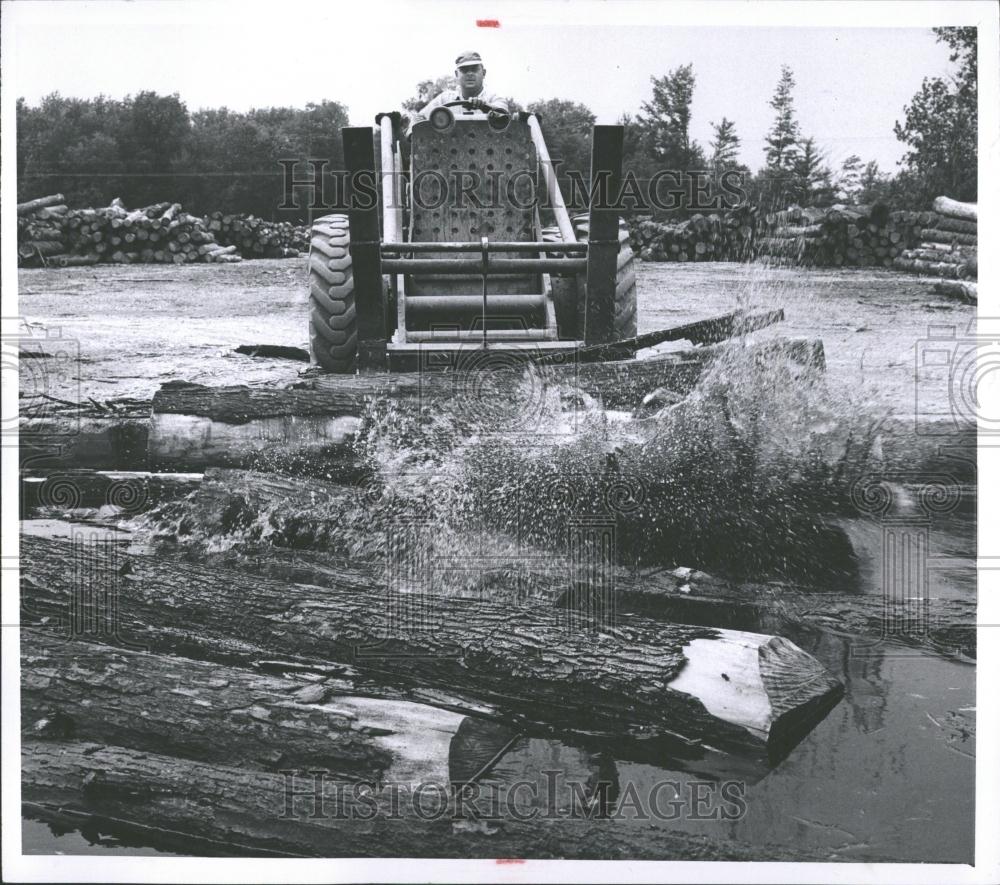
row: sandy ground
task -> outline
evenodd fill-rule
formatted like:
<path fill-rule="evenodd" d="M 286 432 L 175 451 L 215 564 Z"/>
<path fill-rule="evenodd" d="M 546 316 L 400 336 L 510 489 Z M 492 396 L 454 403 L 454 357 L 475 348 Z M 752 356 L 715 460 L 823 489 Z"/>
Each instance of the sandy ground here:
<path fill-rule="evenodd" d="M 253 358 L 232 353 L 237 345 L 266 343 L 307 347 L 305 261 L 254 260 L 228 265 L 158 266 L 106 266 L 66 269 L 23 269 L 19 271 L 19 313 L 27 323 L 22 349 L 49 353 L 50 359 L 22 361 L 22 390 L 39 390 L 67 399 L 149 398 L 164 380 L 185 380 L 209 384 L 284 384 L 294 381 L 306 365 L 294 361 Z M 931 376 L 917 365 L 931 326 L 953 329 L 957 337 L 944 348 L 959 351 L 976 314 L 974 308 L 932 293 L 930 281 L 888 271 L 785 269 L 727 263 L 677 264 L 641 264 L 638 272 L 640 333 L 731 311 L 737 304 L 785 308 L 787 322 L 757 334 L 823 338 L 830 381 L 865 398 L 873 412 L 910 417 L 919 401 L 934 403 L 935 412 L 947 411 L 949 369 L 938 367 Z M 918 394 L 917 371 L 923 374 Z"/>

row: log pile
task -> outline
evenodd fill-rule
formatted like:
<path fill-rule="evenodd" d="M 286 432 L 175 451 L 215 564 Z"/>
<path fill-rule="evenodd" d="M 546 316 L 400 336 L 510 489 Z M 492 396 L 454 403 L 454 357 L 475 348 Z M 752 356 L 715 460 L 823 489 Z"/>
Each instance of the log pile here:
<path fill-rule="evenodd" d="M 769 262 L 811 266 L 828 266 L 892 267 L 895 259 L 918 240 L 920 227 L 933 219 L 933 214 L 907 211 L 890 211 L 883 203 L 870 206 L 848 206 L 840 204 L 827 208 L 802 208 L 794 206 L 780 212 L 770 213 L 764 217 L 756 247 L 758 256 L 767 258 Z"/>
<path fill-rule="evenodd" d="M 743 206 L 726 212 L 706 215 L 698 214 L 680 223 L 658 223 L 646 218 L 632 225 L 630 235 L 633 250 L 645 261 L 741 261 L 751 257 L 757 221 L 757 208 L 752 206 Z"/>
<path fill-rule="evenodd" d="M 107 207 L 69 210 L 63 201 L 62 195 L 54 195 L 18 205 L 19 262 L 31 266 L 50 266 L 63 267 L 107 263 L 125 264 L 142 263 L 178 264 L 198 262 L 229 263 L 241 260 L 236 248 L 219 243 L 202 219 L 184 212 L 180 204 L 163 202 L 131 211 L 117 198 Z"/>
<path fill-rule="evenodd" d="M 893 262 L 893 266 L 901 271 L 953 280 L 975 279 L 977 275 L 977 227 L 978 211 L 977 204 L 963 203 L 940 195 L 934 202 L 934 212 L 920 230 L 918 240 L 913 247 L 905 251 Z M 974 287 L 971 293 L 963 289 L 961 296 L 967 300 L 975 297 Z"/>
<path fill-rule="evenodd" d="M 206 218 L 206 226 L 214 235 L 217 241 L 227 246 L 235 247 L 239 254 L 247 258 L 295 258 L 309 249 L 309 227 L 294 225 L 288 222 L 270 222 L 252 215 L 227 214 L 215 212 Z"/>

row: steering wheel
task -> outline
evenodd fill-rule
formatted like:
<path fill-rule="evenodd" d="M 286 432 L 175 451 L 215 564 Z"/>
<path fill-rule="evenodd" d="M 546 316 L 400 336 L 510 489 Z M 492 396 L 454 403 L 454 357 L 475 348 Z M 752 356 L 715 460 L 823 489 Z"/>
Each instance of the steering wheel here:
<path fill-rule="evenodd" d="M 445 103 L 440 106 L 447 107 L 460 106 L 470 110 L 483 110 L 477 103 L 467 99 L 461 99 Z M 505 116 L 509 116 L 509 112 L 505 109 L 501 107 L 492 106 L 484 102 L 479 102 L 485 106 L 486 113 L 496 113 Z"/>

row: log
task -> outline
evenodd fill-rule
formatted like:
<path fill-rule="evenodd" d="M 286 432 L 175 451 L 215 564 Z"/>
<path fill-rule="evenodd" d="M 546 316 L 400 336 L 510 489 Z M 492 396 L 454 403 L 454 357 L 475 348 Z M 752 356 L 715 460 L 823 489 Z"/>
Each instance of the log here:
<path fill-rule="evenodd" d="M 37 256 L 41 257 L 58 255 L 64 252 L 65 247 L 61 241 L 29 241 L 18 246 L 18 254 L 25 259 Z"/>
<path fill-rule="evenodd" d="M 978 304 L 977 284 L 973 282 L 948 281 L 935 283 L 934 289 L 935 293 L 947 295 L 957 298 L 969 304 Z"/>
<path fill-rule="evenodd" d="M 577 363 L 585 363 L 632 359 L 637 351 L 671 341 L 687 340 L 696 345 L 719 343 L 737 335 L 744 334 L 784 321 L 784 311 L 779 309 L 752 314 L 736 312 L 667 329 L 644 334 L 612 343 L 580 348 L 575 355 Z M 543 365 L 557 360 L 550 356 L 539 359 L 535 362 Z"/>
<path fill-rule="evenodd" d="M 183 384 L 165 385 L 154 395 L 148 445 L 149 465 L 155 469 L 194 469 L 209 465 L 247 466 L 275 459 L 284 463 L 290 456 L 354 463 L 351 457 L 351 442 L 359 427 L 364 401 L 359 396 L 328 391 L 294 390 L 238 387 L 213 388 Z"/>
<path fill-rule="evenodd" d="M 512 610 L 510 604 L 436 596 L 414 588 L 387 606 L 382 582 L 360 574 L 336 587 L 319 588 L 252 577 L 238 572 L 171 562 L 149 556 L 120 553 L 91 567 L 102 583 L 115 582 L 117 590 L 117 630 L 108 641 L 227 663 L 249 663 L 277 655 L 324 665 L 336 660 L 369 671 L 476 698 L 500 708 L 511 724 L 533 723 L 541 727 L 592 732 L 661 734 L 757 757 L 785 754 L 842 696 L 842 684 L 814 659 L 781 637 L 629 619 L 604 632 L 568 629 L 564 619 L 548 606 L 531 603 Z M 25 537 L 21 545 L 22 624 L 64 617 L 78 594 L 78 544 Z M 416 621 L 396 611 L 420 592 Z"/>
<path fill-rule="evenodd" d="M 65 203 L 65 198 L 61 193 L 48 196 L 41 197 L 17 205 L 17 215 L 21 217 L 32 214 L 36 210 Z"/>
<path fill-rule="evenodd" d="M 950 232 L 977 236 L 978 230 L 978 225 L 976 221 L 970 221 L 951 217 L 943 216 L 938 218 L 934 226 L 937 229 Z"/>
<path fill-rule="evenodd" d="M 83 255 L 61 254 L 52 256 L 47 259 L 48 264 L 63 268 L 69 267 L 88 266 L 97 264 L 99 260 L 99 255 L 92 253 Z"/>
<path fill-rule="evenodd" d="M 360 490 L 318 480 L 212 468 L 206 471 L 200 487 L 185 503 L 185 529 L 197 555 L 206 557 L 212 549 L 232 549 L 231 538 L 237 536 L 244 548 L 236 556 L 223 559 L 227 566 L 256 574 L 322 587 L 339 585 L 345 569 L 366 569 L 368 565 L 359 561 L 363 529 L 355 531 L 343 520 L 345 512 L 374 502 L 377 489 Z M 615 603 L 619 611 L 678 622 L 796 636 L 829 628 L 877 641 L 884 636 L 887 611 L 883 597 L 844 591 L 842 578 L 830 589 L 808 592 L 789 585 L 737 584 L 688 568 L 653 571 L 638 577 L 629 569 L 615 569 Z M 898 635 L 897 641 L 938 652 L 976 658 L 975 605 L 936 596 L 927 599 L 929 630 Z M 569 593 L 566 577 L 554 571 L 540 571 L 514 558 L 485 565 L 464 591 L 473 597 L 504 592 L 493 581 L 498 576 L 518 575 L 517 592 L 507 599 L 516 606 L 524 594 L 562 610 L 572 603 L 586 605 L 587 599 Z M 830 557 L 838 563 L 843 555 L 839 548 Z"/>
<path fill-rule="evenodd" d="M 893 267 L 905 271 L 948 278 L 960 278 L 969 275 L 965 265 L 936 262 L 908 258 L 903 255 L 893 260 Z"/>
<path fill-rule="evenodd" d="M 976 203 L 966 203 L 951 199 L 945 196 L 940 196 L 934 199 L 933 210 L 940 215 L 974 222 L 978 220 L 978 207 Z"/>
<path fill-rule="evenodd" d="M 342 681 L 277 675 L 77 640 L 48 631 L 21 631 L 21 730 L 26 738 L 65 737 L 244 768 L 268 770 L 323 768 L 341 780 L 369 782 L 449 783 L 449 748 L 464 716 L 411 702 L 343 696 Z M 492 727 L 502 746 L 517 733 Z"/>
<path fill-rule="evenodd" d="M 958 233 L 939 229 L 925 228 L 920 230 L 920 238 L 925 241 L 948 243 L 948 244 L 955 243 L 974 247 L 978 245 L 978 238 L 976 234 L 972 234 Z"/>
<path fill-rule="evenodd" d="M 334 778 L 301 772 L 285 775 L 196 762 L 163 755 L 81 742 L 27 741 L 21 745 L 22 800 L 25 816 L 77 827 L 91 820 L 105 832 L 121 833 L 140 843 L 200 856 L 345 857 L 450 857 L 753 860 L 825 860 L 827 855 L 812 855 L 806 851 L 757 844 L 753 846 L 666 829 L 635 826 L 631 821 L 595 820 L 549 813 L 527 821 L 505 814 L 493 818 L 486 798 L 457 804 L 447 795 L 437 805 L 433 791 L 427 791 L 423 817 L 413 814 L 409 791 L 357 793 Z"/>

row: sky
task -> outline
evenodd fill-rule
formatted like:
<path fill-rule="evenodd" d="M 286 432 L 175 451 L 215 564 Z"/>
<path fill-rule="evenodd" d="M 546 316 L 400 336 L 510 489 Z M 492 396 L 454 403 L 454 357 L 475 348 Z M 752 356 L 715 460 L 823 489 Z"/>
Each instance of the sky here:
<path fill-rule="evenodd" d="M 802 134 L 814 136 L 835 168 L 852 153 L 878 162 L 883 171 L 893 171 L 905 148 L 893 135 L 893 125 L 926 76 L 947 75 L 952 69 L 946 46 L 936 42 L 929 26 L 976 16 L 977 5 L 960 3 L 760 4 L 709 2 L 697 5 L 645 2 L 504 2 L 497 0 L 444 3 L 416 2 L 229 2 L 225 0 L 111 0 L 107 2 L 19 0 L 3 4 L 3 86 L 33 103 L 52 91 L 75 97 L 122 96 L 142 90 L 179 94 L 190 110 L 224 105 L 234 109 L 335 100 L 349 107 L 352 125 L 371 123 L 377 111 L 396 109 L 421 80 L 450 73 L 456 54 L 469 49 L 483 54 L 489 89 L 522 102 L 555 97 L 584 102 L 597 114 L 599 123 L 614 123 L 623 112 L 635 113 L 651 95 L 650 77 L 691 62 L 696 76 L 691 135 L 705 146 L 711 138 L 711 123 L 730 117 L 743 141 L 741 159 L 754 170 L 762 166 L 764 138 L 774 116 L 769 104 L 783 63 L 790 65 L 796 78 L 795 101 Z M 481 19 L 497 20 L 500 27 L 477 27 Z"/>

